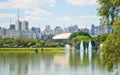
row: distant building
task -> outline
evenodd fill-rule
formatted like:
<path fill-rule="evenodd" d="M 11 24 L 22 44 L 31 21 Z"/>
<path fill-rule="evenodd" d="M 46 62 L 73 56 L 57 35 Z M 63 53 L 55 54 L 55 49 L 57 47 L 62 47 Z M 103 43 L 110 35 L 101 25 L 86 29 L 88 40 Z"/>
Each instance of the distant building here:
<path fill-rule="evenodd" d="M 44 33 L 46 36 L 53 35 L 52 32 L 50 25 L 46 25 L 45 30 L 44 28 Z"/>
<path fill-rule="evenodd" d="M 27 31 L 28 29 L 28 22 L 26 21 L 22 21 L 22 31 Z"/>
<path fill-rule="evenodd" d="M 21 35 L 19 36 L 26 38 L 33 38 L 33 32 L 31 31 L 21 31 Z"/>
<path fill-rule="evenodd" d="M 113 31 L 113 27 L 109 26 L 100 25 L 98 26 L 92 25 L 91 28 L 90 33 L 92 36 L 96 35 L 100 35 L 104 33 L 112 33 Z"/>
<path fill-rule="evenodd" d="M 37 28 L 33 27 L 32 26 L 31 31 L 35 32 L 37 30 L 35 29 Z"/>
<path fill-rule="evenodd" d="M 90 33 L 88 28 L 83 28 L 79 29 L 79 31 L 84 32 Z"/>
<path fill-rule="evenodd" d="M 7 29 L 0 27 L 0 38 L 4 38 L 5 34 L 6 36 L 6 31 Z"/>
<path fill-rule="evenodd" d="M 95 30 L 95 25 L 92 24 L 91 29 L 91 35 L 95 35 L 95 31 L 94 28 Z"/>
<path fill-rule="evenodd" d="M 63 29 L 59 26 L 56 26 L 53 31 L 53 35 L 55 35 L 63 33 Z"/>
<path fill-rule="evenodd" d="M 36 39 L 41 39 L 42 35 L 41 33 L 41 29 L 39 28 L 32 27 L 31 30 L 34 34 L 34 37 L 36 37 Z"/>
<path fill-rule="evenodd" d="M 16 20 L 15 25 L 15 30 L 21 30 L 22 28 L 22 22 L 20 20 Z"/>
<path fill-rule="evenodd" d="M 16 38 L 21 36 L 21 31 L 15 30 L 7 30 L 6 32 L 6 36 L 4 37 L 9 38 Z"/>
<path fill-rule="evenodd" d="M 78 27 L 77 25 L 73 25 L 75 26 L 70 26 L 66 28 L 64 28 L 64 32 L 67 33 L 72 32 L 70 33 L 77 32 L 79 28 Z"/>
<path fill-rule="evenodd" d="M 10 29 L 11 30 L 15 30 L 15 25 L 14 24 L 10 24 L 9 30 Z"/>
<path fill-rule="evenodd" d="M 27 38 L 31 38 L 38 39 L 37 34 L 37 33 L 30 31 L 24 31 L 12 30 L 7 30 L 6 32 L 6 36 L 5 34 L 4 38 L 15 38 L 20 37 Z"/>

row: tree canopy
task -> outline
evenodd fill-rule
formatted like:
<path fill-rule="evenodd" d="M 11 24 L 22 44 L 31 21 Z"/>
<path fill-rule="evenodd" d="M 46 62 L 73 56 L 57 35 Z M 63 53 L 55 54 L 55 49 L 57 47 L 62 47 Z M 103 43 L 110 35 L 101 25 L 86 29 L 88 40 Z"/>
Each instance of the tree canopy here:
<path fill-rule="evenodd" d="M 81 35 L 91 37 L 89 34 L 90 33 L 84 32 L 74 32 L 76 33 L 72 33 L 70 36 L 70 40 L 77 36 Z"/>
<path fill-rule="evenodd" d="M 107 25 L 113 25 L 114 21 L 120 17 L 120 13 L 119 15 L 120 9 L 120 0 L 98 0 L 98 2 L 100 6 L 99 10 L 98 8 L 98 13 L 100 17 L 101 15 L 101 19 L 100 19 L 102 24 Z"/>
<path fill-rule="evenodd" d="M 98 0 L 100 7 L 98 11 L 99 16 L 101 16 L 101 23 L 105 25 L 113 25 L 114 29 L 113 33 L 108 35 L 108 36 L 105 42 L 104 43 L 102 50 L 103 62 L 104 65 L 108 67 L 109 70 L 113 68 L 115 67 L 113 66 L 117 66 L 117 68 L 119 63 L 120 65 L 119 61 L 120 63 L 120 0 Z"/>

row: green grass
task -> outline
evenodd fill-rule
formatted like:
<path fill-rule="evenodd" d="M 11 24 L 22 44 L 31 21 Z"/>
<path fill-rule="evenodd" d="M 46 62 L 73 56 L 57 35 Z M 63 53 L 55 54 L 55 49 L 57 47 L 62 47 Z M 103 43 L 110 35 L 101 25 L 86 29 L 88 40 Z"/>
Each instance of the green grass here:
<path fill-rule="evenodd" d="M 0 51 L 32 51 L 36 49 L 37 48 L 0 48 Z M 57 50 L 55 51 L 61 50 L 65 50 L 65 48 L 63 47 L 59 48 L 43 48 L 43 51 L 54 51 Z M 37 47 L 38 51 L 42 51 L 42 48 L 38 48 Z"/>

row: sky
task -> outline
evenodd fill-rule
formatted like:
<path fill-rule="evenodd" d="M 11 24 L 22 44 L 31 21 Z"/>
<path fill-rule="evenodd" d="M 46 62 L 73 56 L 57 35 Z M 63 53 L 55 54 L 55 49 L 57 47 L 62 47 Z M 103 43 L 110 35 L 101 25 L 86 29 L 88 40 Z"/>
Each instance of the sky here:
<path fill-rule="evenodd" d="M 2 27 L 9 28 L 10 22 L 14 24 L 15 22 L 18 18 L 18 10 L 19 12 L 19 18 L 21 21 L 25 20 L 29 22 L 29 26 L 30 28 L 34 26 L 35 27 L 41 27 L 39 28 L 44 29 L 46 25 L 50 25 L 52 29 L 53 28 L 56 26 L 61 26 L 63 28 L 73 25 L 77 25 L 81 28 L 90 27 L 91 25 L 92 24 L 99 25 L 99 17 L 97 15 L 98 3 L 96 1 L 98 0 L 0 0 L 0 27 Z"/>

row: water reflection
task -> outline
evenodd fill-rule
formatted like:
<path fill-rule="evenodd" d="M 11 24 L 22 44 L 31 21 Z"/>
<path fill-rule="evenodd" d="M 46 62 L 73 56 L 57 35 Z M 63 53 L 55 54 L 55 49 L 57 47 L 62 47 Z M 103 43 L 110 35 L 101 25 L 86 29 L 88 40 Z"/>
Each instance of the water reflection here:
<path fill-rule="evenodd" d="M 0 75 L 49 75 L 68 75 L 116 75 L 112 72 L 109 72 L 105 70 L 97 63 L 100 60 L 96 60 L 96 52 L 82 52 L 76 51 L 70 52 L 70 51 L 68 52 L 42 52 L 37 54 L 30 52 L 0 52 Z"/>

